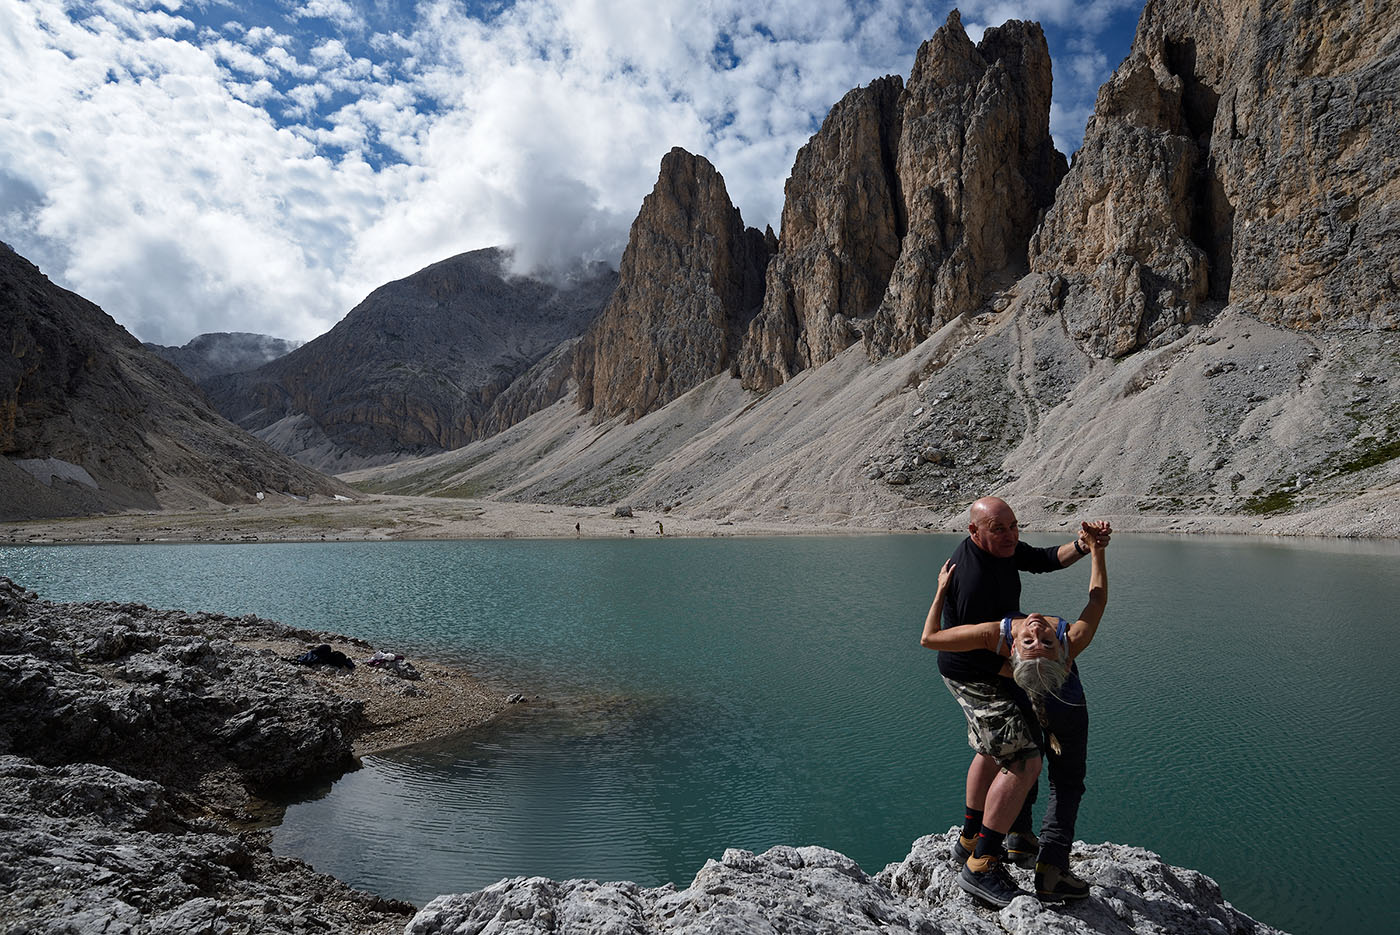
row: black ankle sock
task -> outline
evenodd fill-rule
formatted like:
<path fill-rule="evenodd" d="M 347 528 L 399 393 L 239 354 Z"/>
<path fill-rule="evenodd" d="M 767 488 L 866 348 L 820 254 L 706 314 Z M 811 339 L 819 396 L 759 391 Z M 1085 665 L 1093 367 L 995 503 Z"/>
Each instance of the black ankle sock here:
<path fill-rule="evenodd" d="M 981 830 L 982 824 L 983 811 L 972 809 L 970 806 L 965 808 L 965 820 L 961 835 L 964 838 L 972 839 L 976 837 Z"/>
<path fill-rule="evenodd" d="M 999 832 L 989 829 L 984 826 L 977 837 L 974 856 L 978 858 L 989 856 L 1000 857 L 1005 836 L 1005 832 Z"/>

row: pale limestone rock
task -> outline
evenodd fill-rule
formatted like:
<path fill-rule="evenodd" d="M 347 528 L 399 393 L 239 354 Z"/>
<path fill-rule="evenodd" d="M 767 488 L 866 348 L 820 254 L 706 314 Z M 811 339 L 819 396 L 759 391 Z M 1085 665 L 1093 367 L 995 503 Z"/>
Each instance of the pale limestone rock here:
<path fill-rule="evenodd" d="M 750 325 L 741 357 L 741 373 L 745 387 L 765 390 L 782 383 L 799 371 L 825 363 L 860 338 L 850 320 L 868 317 L 878 307 L 898 255 L 905 226 L 894 161 L 900 130 L 900 96 L 904 86 L 900 76 L 888 76 L 851 91 L 830 110 L 820 130 L 798 153 L 786 187 L 779 252 L 769 264 L 762 312 Z"/>
<path fill-rule="evenodd" d="M 1065 170 L 1064 159 L 1053 147 L 1048 128 L 1051 82 L 1050 58 L 1040 26 L 1013 20 L 987 31 L 978 45 L 970 43 L 955 9 L 934 37 L 921 46 L 904 93 L 896 168 L 908 225 L 883 303 L 864 339 L 872 355 L 906 352 L 946 322 L 980 305 L 992 291 L 997 274 L 1013 277 L 1026 269 L 1026 243 Z"/>
<path fill-rule="evenodd" d="M 1395 132 L 1394 102 L 1400 95 L 1400 8 L 1388 3 L 1320 2 L 1301 10 L 1279 0 L 1219 0 L 1196 4 L 1149 2 L 1129 56 L 1103 88 L 1081 148 L 1049 214 L 1031 242 L 1032 269 L 1063 278 L 1061 296 L 1048 298 L 1045 306 L 1061 313 L 1069 330 L 1091 350 L 1115 356 L 1178 338 L 1206 302 L 1227 303 L 1260 319 L 1303 330 L 1400 327 L 1400 186 L 1393 168 L 1400 160 L 1400 135 Z"/>
<path fill-rule="evenodd" d="M 405 935 L 482 935 L 509 932 L 519 935 L 565 931 L 577 935 L 720 935 L 747 932 L 799 935 L 836 932 L 903 933 L 910 935 L 1003 935 L 1007 932 L 1053 931 L 1070 935 L 1196 931 L 1227 935 L 1276 935 L 1276 930 L 1239 912 L 1225 902 L 1215 881 L 1193 871 L 1170 867 L 1149 851 L 1109 844 L 1076 847 L 1077 869 L 1094 887 L 1094 898 L 1072 907 L 1049 907 L 1027 895 L 999 912 L 984 907 L 956 887 L 951 848 L 954 832 L 920 838 L 904 860 L 871 877 L 847 856 L 824 848 L 777 846 L 759 855 L 733 848 L 703 866 L 687 888 L 644 888 L 635 884 L 517 877 L 469 894 L 441 896 L 426 905 L 406 927 Z"/>
<path fill-rule="evenodd" d="M 744 227 L 740 213 L 731 203 L 722 177 L 705 158 L 674 148 L 663 158 L 658 180 L 635 219 L 621 263 L 617 290 L 576 351 L 575 369 L 582 409 L 592 409 L 598 421 L 624 413 L 631 421 L 661 406 L 714 375 L 736 368 L 742 335 L 762 304 L 765 269 L 776 244 L 772 234 Z"/>

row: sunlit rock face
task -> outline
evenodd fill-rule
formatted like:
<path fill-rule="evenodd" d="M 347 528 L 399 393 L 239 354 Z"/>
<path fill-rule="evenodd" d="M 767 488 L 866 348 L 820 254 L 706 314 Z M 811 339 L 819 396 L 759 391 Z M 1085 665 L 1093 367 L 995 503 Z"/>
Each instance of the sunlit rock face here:
<path fill-rule="evenodd" d="M 1058 932 L 1074 935 L 1102 933 L 1215 932 L 1225 935 L 1279 935 L 1276 930 L 1237 911 L 1225 901 L 1216 883 L 1198 872 L 1166 865 L 1150 851 L 1110 844 L 1075 846 L 1076 871 L 1092 885 L 1092 897 L 1071 907 L 1043 904 L 1027 894 L 999 912 L 981 905 L 958 888 L 951 846 L 957 832 L 920 838 L 905 859 L 871 876 L 845 855 L 820 847 L 775 847 L 759 855 L 733 848 L 702 866 L 688 887 L 643 888 L 635 884 L 517 877 L 469 894 L 440 896 L 422 909 L 406 927 L 406 935 L 484 935 L 492 932 L 541 933 L 565 931 L 579 935 L 727 935 L 739 932 L 763 932 L 781 935 L 827 932 L 926 935 L 1003 935 L 1007 932 Z M 1030 884 L 1029 872 L 1014 870 L 1023 886 Z"/>
<path fill-rule="evenodd" d="M 634 419 L 661 406 L 714 375 L 736 369 L 743 335 L 762 304 L 765 269 L 776 245 L 772 234 L 746 227 L 728 195 L 723 178 L 706 159 L 676 148 L 663 157 L 657 182 L 634 221 L 620 267 L 618 288 L 601 316 L 587 334 L 574 370 L 580 386 L 580 403 L 600 420 L 619 415 Z"/>
<path fill-rule="evenodd" d="M 1072 334 L 1100 353 L 1117 356 L 1180 336 L 1205 302 L 1228 303 L 1262 320 L 1304 329 L 1357 326 L 1395 328 L 1400 322 L 1397 286 L 1400 189 L 1392 171 L 1400 152 L 1400 136 L 1381 130 L 1394 124 L 1394 102 L 1400 95 L 1400 10 L 1338 1 L 1315 4 L 1305 16 L 1286 3 L 1265 0 L 1227 0 L 1217 4 L 1148 3 L 1131 54 L 1102 88 L 1081 149 L 1030 249 L 1033 270 L 1059 277 L 1045 303 L 1062 312 Z"/>
<path fill-rule="evenodd" d="M 825 363 L 861 337 L 852 320 L 869 317 L 879 305 L 897 257 L 906 227 L 895 162 L 901 124 L 902 77 L 890 75 L 852 91 L 830 110 L 819 131 L 798 153 L 786 186 L 779 251 L 768 267 L 763 309 L 749 327 L 741 357 L 741 374 L 746 388 L 768 390 L 805 369 Z"/>
<path fill-rule="evenodd" d="M 863 337 L 872 355 L 906 352 L 947 321 L 979 306 L 991 293 L 1025 271 L 1027 242 L 1065 171 L 1065 159 L 1054 148 L 1048 132 L 1052 66 L 1043 33 L 1038 24 L 1011 21 L 986 31 L 978 45 L 969 40 L 956 13 L 920 48 L 901 101 L 902 121 L 895 167 L 907 226 L 882 304 Z"/>

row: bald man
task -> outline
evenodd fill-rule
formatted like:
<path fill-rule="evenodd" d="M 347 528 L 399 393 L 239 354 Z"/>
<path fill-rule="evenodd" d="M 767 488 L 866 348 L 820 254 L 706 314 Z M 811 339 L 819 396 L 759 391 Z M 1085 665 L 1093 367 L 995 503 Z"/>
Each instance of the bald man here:
<path fill-rule="evenodd" d="M 1023 893 L 1002 867 L 1003 845 L 1016 862 L 1036 862 L 1039 842 L 1031 830 L 1027 794 L 1035 787 L 1041 762 L 1040 732 L 1022 699 L 1018 701 L 1011 679 L 1001 676 L 1004 660 L 996 653 L 980 650 L 968 652 L 939 652 L 938 666 L 947 686 L 962 707 L 968 724 L 968 741 L 975 754 L 968 771 L 965 790 L 965 822 L 954 854 L 964 865 L 958 885 L 993 905 L 1004 906 Z M 1108 524 L 1081 527 L 1080 536 L 1058 547 L 1036 548 L 1020 542 L 1017 518 L 1008 503 L 996 497 L 985 497 L 971 504 L 967 536 L 949 559 L 956 568 L 946 593 L 941 628 L 979 623 L 1020 613 L 1020 572 L 1041 573 L 1067 568 L 1089 553 L 1090 536 L 1109 536 Z M 1037 865 L 1037 890 L 1057 898 L 1081 898 L 1089 888 L 1069 872 L 1067 844 L 1063 862 L 1042 889 L 1042 876 Z M 1077 794 L 1072 798 L 1075 813 L 1082 790 L 1082 769 Z M 1057 803 L 1052 789 L 1052 812 Z"/>

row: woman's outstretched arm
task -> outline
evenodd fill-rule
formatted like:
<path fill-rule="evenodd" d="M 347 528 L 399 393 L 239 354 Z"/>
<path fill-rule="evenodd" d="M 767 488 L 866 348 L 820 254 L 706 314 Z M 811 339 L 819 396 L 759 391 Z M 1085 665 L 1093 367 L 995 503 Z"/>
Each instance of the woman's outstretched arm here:
<path fill-rule="evenodd" d="M 941 627 L 947 588 L 956 566 L 949 561 L 944 564 L 939 574 L 937 591 L 925 621 L 921 638 L 921 645 L 929 649 L 958 652 L 979 649 L 997 650 L 999 624 L 995 622 L 958 626 L 947 629 Z"/>
<path fill-rule="evenodd" d="M 1101 621 L 1108 599 L 1108 582 L 1106 564 L 1107 537 L 1095 535 L 1091 534 L 1091 573 L 1088 600 L 1078 620 L 1071 624 L 1068 634 L 1070 659 L 1074 658 L 1090 644 Z M 1091 529 L 1095 524 L 1084 524 L 1086 529 Z"/>

